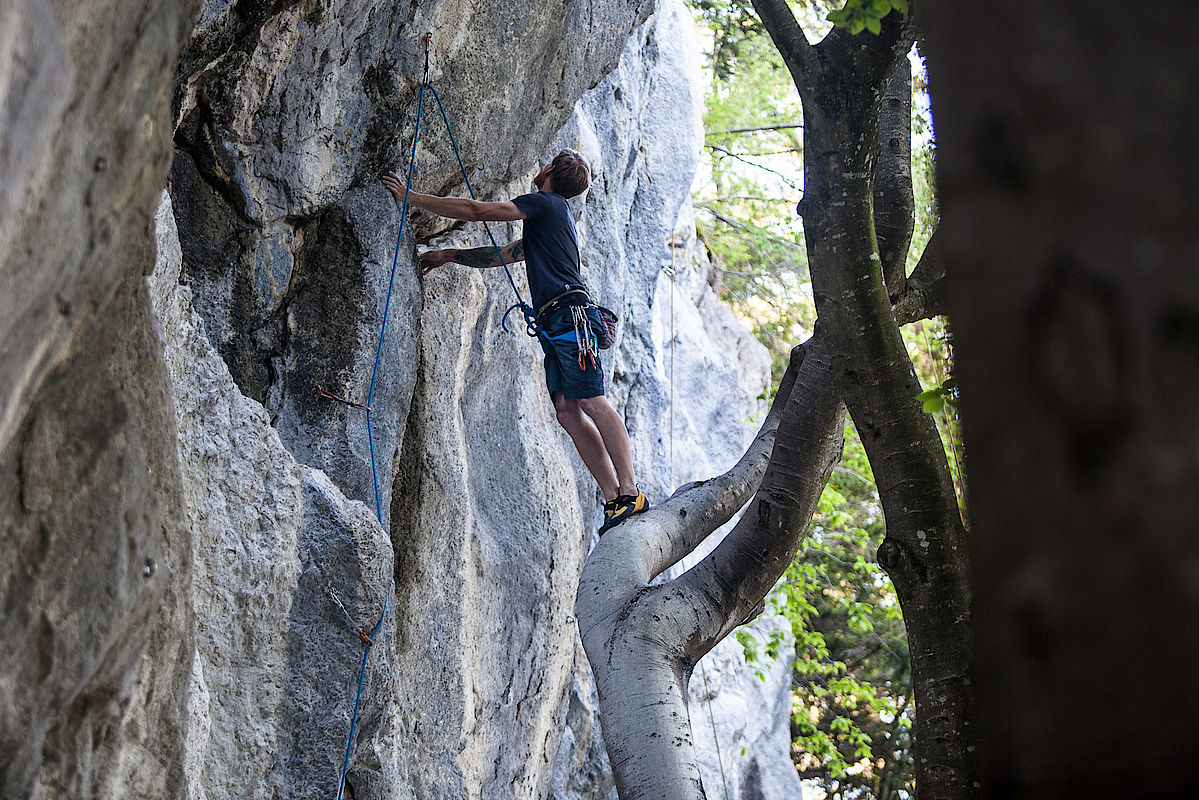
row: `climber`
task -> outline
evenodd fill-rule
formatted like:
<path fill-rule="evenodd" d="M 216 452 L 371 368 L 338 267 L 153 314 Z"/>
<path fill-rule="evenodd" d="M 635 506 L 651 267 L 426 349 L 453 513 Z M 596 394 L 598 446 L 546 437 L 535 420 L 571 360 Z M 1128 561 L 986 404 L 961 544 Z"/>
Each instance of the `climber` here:
<path fill-rule="evenodd" d="M 623 421 L 604 396 L 603 372 L 591 332 L 602 324 L 582 281 L 576 229 L 566 200 L 584 192 L 590 184 L 590 167 L 581 154 L 565 148 L 532 179 L 537 191 L 502 202 L 488 202 L 408 192 L 408 203 L 436 214 L 457 220 L 506 222 L 524 220 L 523 237 L 499 248 L 506 262 L 524 261 L 540 331 L 538 338 L 545 353 L 546 382 L 559 424 L 568 432 L 585 465 L 598 484 L 605 499 L 602 533 L 647 508 L 647 498 L 636 487 L 628 433 Z M 450 262 L 477 268 L 499 267 L 503 262 L 493 246 L 468 249 L 431 250 L 419 255 L 423 275 Z M 382 181 L 400 204 L 408 187 L 397 174 L 391 171 Z"/>

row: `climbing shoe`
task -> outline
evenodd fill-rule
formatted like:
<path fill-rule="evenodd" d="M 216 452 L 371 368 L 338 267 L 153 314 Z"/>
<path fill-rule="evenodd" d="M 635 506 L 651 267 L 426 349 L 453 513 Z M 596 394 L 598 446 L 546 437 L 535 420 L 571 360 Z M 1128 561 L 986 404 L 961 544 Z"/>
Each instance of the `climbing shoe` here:
<path fill-rule="evenodd" d="M 640 492 L 636 495 L 621 495 L 604 504 L 604 522 L 599 531 L 600 535 L 634 515 L 644 512 L 648 507 L 648 501 L 644 494 Z"/>

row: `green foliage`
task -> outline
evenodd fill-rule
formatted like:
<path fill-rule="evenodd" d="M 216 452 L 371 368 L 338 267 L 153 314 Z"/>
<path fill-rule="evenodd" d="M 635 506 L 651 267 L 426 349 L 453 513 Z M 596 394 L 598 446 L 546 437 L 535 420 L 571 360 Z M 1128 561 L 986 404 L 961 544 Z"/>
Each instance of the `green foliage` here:
<path fill-rule="evenodd" d="M 765 30 L 753 9 L 750 0 L 697 0 L 691 4 L 697 15 L 706 23 L 713 35 L 713 44 L 710 55 L 710 65 L 719 80 L 727 81 L 736 74 L 736 65 L 745 59 L 740 51 L 746 41 L 757 41 L 765 36 Z"/>
<path fill-rule="evenodd" d="M 770 598 L 772 608 L 790 621 L 797 654 L 793 669 L 793 756 L 800 774 L 825 786 L 829 797 L 865 797 L 911 788 L 911 681 L 905 631 L 894 588 L 873 555 L 884 536 L 882 515 L 868 460 L 854 428 L 849 425 L 843 459 L 821 497 L 806 545 Z"/>
<path fill-rule="evenodd" d="M 881 32 L 881 21 L 893 11 L 906 15 L 910 12 L 907 0 L 847 0 L 842 8 L 830 11 L 826 18 L 837 27 L 846 29 L 850 34 L 856 35 L 864 31 L 877 35 Z"/>
<path fill-rule="evenodd" d="M 806 279 L 807 265 L 800 224 L 794 210 L 800 196 L 797 182 L 801 173 L 801 109 L 789 72 L 746 0 L 698 0 L 697 15 L 709 33 L 712 49 L 705 116 L 707 168 L 695 201 L 698 232 L 717 274 L 716 278 L 726 298 L 773 354 L 775 380 L 782 376 L 792 345 L 803 338 L 816 317 Z"/>
<path fill-rule="evenodd" d="M 917 395 L 925 412 L 932 415 L 946 450 L 946 454 L 963 516 L 967 520 L 967 510 L 965 506 L 964 467 L 960 445 L 962 438 L 959 411 L 959 388 L 953 374 L 953 352 L 951 332 L 943 316 L 915 323 L 904 329 L 903 334 L 915 370 L 924 390 Z"/>

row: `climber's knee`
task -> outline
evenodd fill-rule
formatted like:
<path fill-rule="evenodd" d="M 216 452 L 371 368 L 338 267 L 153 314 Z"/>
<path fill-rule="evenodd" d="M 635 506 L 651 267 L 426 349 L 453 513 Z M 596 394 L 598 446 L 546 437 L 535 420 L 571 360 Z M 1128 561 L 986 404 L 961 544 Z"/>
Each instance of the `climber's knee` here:
<path fill-rule="evenodd" d="M 582 421 L 583 413 L 580 407 L 580 401 L 564 398 L 560 392 L 555 392 L 552 396 L 558 423 L 565 429 L 569 430 Z"/>
<path fill-rule="evenodd" d="M 601 413 L 609 407 L 605 397 L 602 395 L 593 397 L 583 398 L 576 401 L 579 410 L 593 418 L 597 412 Z"/>

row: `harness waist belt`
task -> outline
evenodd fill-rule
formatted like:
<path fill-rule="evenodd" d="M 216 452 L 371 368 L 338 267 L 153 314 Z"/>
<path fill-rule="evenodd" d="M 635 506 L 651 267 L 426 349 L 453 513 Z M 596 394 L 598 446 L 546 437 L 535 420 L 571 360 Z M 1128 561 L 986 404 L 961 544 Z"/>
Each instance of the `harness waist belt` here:
<path fill-rule="evenodd" d="M 538 309 L 537 313 L 537 317 L 541 317 L 545 314 L 556 309 L 560 306 L 565 304 L 559 302 L 566 298 L 578 294 L 585 298 L 587 304 L 593 303 L 584 286 L 570 287 L 564 292 L 552 298 Z"/>

